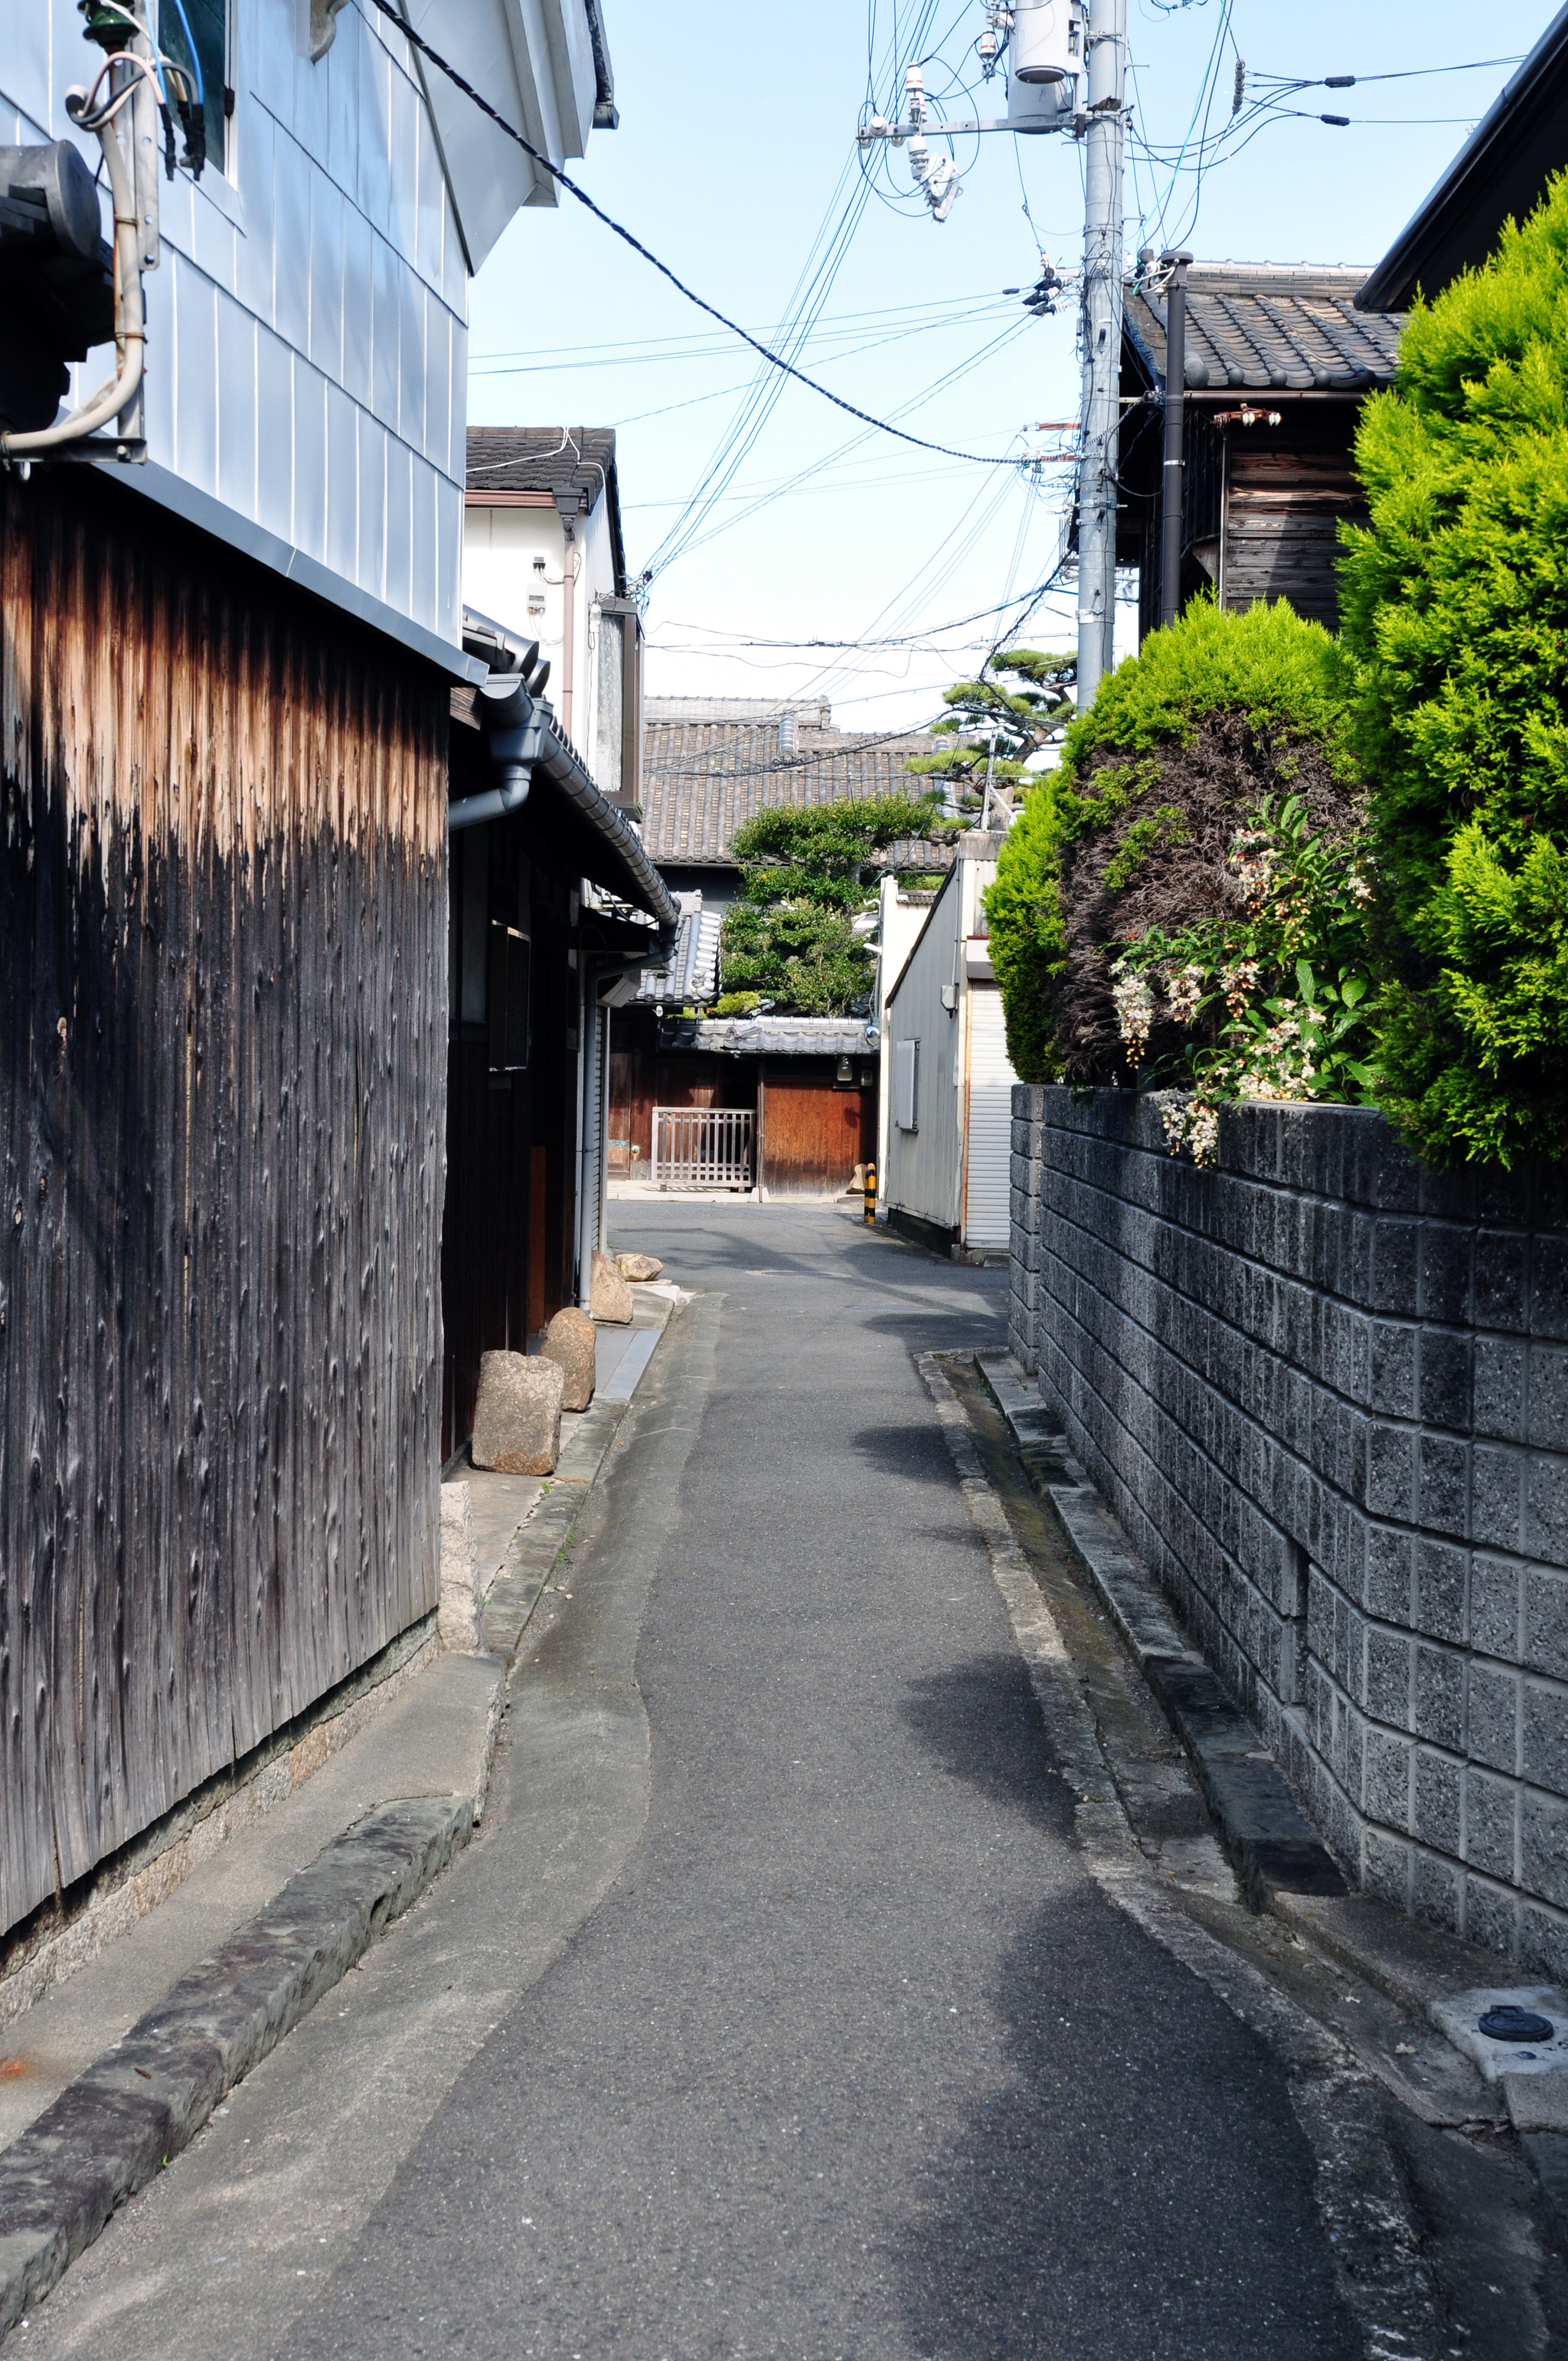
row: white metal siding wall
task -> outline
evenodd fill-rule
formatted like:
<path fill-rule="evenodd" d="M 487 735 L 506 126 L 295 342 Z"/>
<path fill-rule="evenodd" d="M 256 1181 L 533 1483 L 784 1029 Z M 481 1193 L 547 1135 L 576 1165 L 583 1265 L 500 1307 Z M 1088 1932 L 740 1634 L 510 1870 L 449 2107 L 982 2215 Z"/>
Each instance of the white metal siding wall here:
<path fill-rule="evenodd" d="M 960 1016 L 941 1005 L 942 988 L 954 983 L 961 961 L 962 863 L 957 864 L 927 919 L 883 1020 L 895 1071 L 898 1042 L 918 1039 L 917 1130 L 911 1134 L 889 1125 L 885 1198 L 890 1210 L 906 1212 L 951 1231 L 959 1226 L 961 1156 L 959 1090 L 962 1070 Z"/>
<path fill-rule="evenodd" d="M 284 0 L 235 0 L 231 70 L 236 94 L 229 175 L 159 181 L 161 263 L 148 277 L 148 428 L 150 459 L 401 613 L 450 639 L 457 636 L 466 362 L 466 268 L 430 123 L 400 36 L 344 8 L 332 49 L 313 66 L 301 34 L 309 12 Z M 98 53 L 84 41 L 73 0 L 8 0 L 0 54 L 0 143 L 75 137 L 62 108 L 65 87 L 89 78 Z M 105 355 L 97 352 L 76 376 L 100 381 Z"/>
<path fill-rule="evenodd" d="M 1015 1076 L 1007 1057 L 1003 1010 L 1000 991 L 991 983 L 971 983 L 967 989 L 970 1060 L 963 1244 L 969 1246 L 1006 1251 L 1010 1235 L 1011 1101 Z"/>

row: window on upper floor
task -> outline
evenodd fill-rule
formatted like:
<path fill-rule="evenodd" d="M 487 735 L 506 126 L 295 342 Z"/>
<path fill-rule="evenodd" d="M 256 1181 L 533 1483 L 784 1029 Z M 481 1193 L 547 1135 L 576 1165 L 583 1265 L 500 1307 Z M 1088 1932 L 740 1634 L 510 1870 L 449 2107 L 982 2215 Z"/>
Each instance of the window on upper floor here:
<path fill-rule="evenodd" d="M 211 167 L 223 173 L 227 166 L 230 62 L 229 0 L 159 0 L 159 44 L 178 64 L 196 71 L 202 85 L 207 159 Z"/>

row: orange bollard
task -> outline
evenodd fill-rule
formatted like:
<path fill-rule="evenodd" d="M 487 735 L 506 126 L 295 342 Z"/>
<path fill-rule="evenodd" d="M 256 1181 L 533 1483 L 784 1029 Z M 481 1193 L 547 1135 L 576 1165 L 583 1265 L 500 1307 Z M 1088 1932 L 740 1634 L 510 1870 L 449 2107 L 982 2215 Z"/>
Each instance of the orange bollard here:
<path fill-rule="evenodd" d="M 864 1202 L 863 1221 L 867 1225 L 874 1225 L 876 1218 L 877 1178 L 874 1163 L 866 1167 L 863 1193 Z"/>

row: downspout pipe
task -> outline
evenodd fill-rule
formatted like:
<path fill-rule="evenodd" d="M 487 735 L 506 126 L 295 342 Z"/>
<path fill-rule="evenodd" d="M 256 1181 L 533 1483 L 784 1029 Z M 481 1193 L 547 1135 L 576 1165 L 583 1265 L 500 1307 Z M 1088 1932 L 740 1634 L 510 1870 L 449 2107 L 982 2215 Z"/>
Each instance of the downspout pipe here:
<path fill-rule="evenodd" d="M 477 702 L 498 785 L 493 788 L 447 805 L 448 837 L 459 831 L 521 810 L 530 793 L 533 768 L 542 752 L 545 737 L 545 713 L 532 700 L 516 675 L 493 673 L 478 688 Z"/>
<path fill-rule="evenodd" d="M 1162 256 L 1162 267 L 1168 275 L 1165 289 L 1167 313 L 1164 414 L 1164 456 L 1162 480 L 1161 622 L 1168 627 L 1177 620 L 1180 608 L 1180 576 L 1185 540 L 1184 463 L 1185 332 L 1187 273 L 1193 257 L 1189 252 Z"/>

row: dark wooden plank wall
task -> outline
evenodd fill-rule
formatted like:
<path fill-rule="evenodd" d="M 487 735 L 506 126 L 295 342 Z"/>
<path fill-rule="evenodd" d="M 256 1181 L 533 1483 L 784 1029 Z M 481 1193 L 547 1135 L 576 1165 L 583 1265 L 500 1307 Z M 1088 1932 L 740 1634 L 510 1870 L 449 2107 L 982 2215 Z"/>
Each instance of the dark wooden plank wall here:
<path fill-rule="evenodd" d="M 1338 522 L 1365 519 L 1365 499 L 1352 474 L 1348 450 L 1251 447 L 1234 436 L 1230 449 L 1223 582 L 1225 607 L 1239 612 L 1258 600 L 1285 597 L 1299 614 L 1337 631 L 1339 622 Z"/>
<path fill-rule="evenodd" d="M 0 1930 L 12 1927 L 346 1675 L 434 1604 L 438 1587 L 439 1246 L 446 1034 L 444 850 L 445 685 L 358 630 L 93 472 L 0 476 L 0 713 L 5 812 L 0 891 Z"/>

